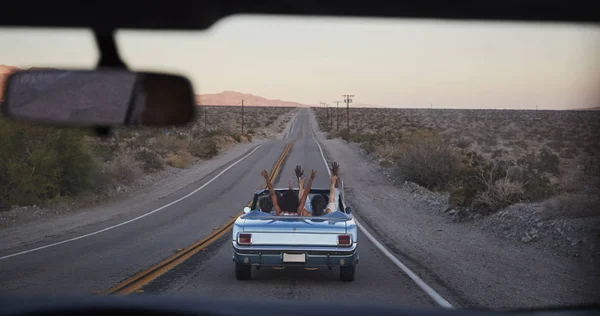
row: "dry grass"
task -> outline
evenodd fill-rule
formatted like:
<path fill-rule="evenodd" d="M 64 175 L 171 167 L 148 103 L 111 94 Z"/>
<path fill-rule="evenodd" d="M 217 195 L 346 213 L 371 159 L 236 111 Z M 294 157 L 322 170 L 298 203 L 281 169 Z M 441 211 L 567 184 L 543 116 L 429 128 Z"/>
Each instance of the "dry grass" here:
<path fill-rule="evenodd" d="M 87 141 L 96 160 L 103 164 L 102 172 L 98 173 L 95 180 L 100 186 L 107 187 L 114 185 L 130 183 L 145 173 L 151 173 L 164 169 L 165 164 L 177 168 L 185 168 L 199 159 L 209 159 L 219 154 L 222 149 L 235 143 L 248 142 L 252 141 L 253 136 L 262 136 L 266 137 L 282 131 L 285 121 L 290 119 L 291 115 L 296 109 L 287 107 L 253 107 L 244 109 L 245 123 L 244 134 L 241 133 L 241 107 L 206 107 L 207 111 L 206 130 L 204 126 L 204 110 L 200 107 L 196 121 L 185 126 L 165 128 L 141 128 L 137 129 L 123 128 L 116 129 L 112 137 L 104 139 L 88 137 Z M 102 191 L 99 187 L 94 190 Z"/>
<path fill-rule="evenodd" d="M 166 158 L 167 164 L 168 164 L 173 167 L 183 169 L 187 167 L 189 165 L 193 158 L 189 153 L 185 152 L 181 153 L 169 153 Z"/>
<path fill-rule="evenodd" d="M 140 162 L 135 159 L 133 154 L 130 150 L 126 150 L 118 153 L 112 161 L 108 165 L 106 171 L 107 174 L 118 183 L 123 184 L 127 184 L 132 182 L 138 178 L 143 172 Z"/>

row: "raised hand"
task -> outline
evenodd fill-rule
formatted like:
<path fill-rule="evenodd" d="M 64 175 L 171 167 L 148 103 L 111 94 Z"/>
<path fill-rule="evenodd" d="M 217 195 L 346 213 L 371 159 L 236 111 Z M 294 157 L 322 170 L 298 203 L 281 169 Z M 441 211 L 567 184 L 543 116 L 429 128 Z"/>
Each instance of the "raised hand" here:
<path fill-rule="evenodd" d="M 300 165 L 297 165 L 295 169 L 294 170 L 297 178 L 301 178 L 303 175 L 304 174 L 302 169 Z"/>
<path fill-rule="evenodd" d="M 298 179 L 300 189 L 301 188 L 305 187 L 304 186 L 305 179 L 306 178 L 302 177 Z"/>
<path fill-rule="evenodd" d="M 313 169 L 311 173 L 311 179 L 314 179 L 316 177 L 317 171 Z"/>
<path fill-rule="evenodd" d="M 332 165 L 331 172 L 332 170 L 332 175 L 334 176 L 338 176 L 339 172 L 339 164 L 337 162 L 333 162 Z"/>
<path fill-rule="evenodd" d="M 338 178 L 338 177 L 339 176 L 335 175 L 331 177 L 331 183 L 332 185 L 336 183 Z"/>
<path fill-rule="evenodd" d="M 268 174 L 266 170 L 263 170 L 261 173 L 262 176 L 266 179 L 268 179 Z"/>

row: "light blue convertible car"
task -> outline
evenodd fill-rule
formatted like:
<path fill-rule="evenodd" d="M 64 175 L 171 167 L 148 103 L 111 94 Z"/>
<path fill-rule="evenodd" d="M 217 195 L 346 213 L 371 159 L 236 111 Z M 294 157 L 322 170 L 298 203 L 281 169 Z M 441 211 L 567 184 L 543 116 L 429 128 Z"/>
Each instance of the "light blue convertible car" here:
<path fill-rule="evenodd" d="M 338 210 L 325 215 L 308 217 L 304 216 L 277 216 L 260 210 L 258 200 L 269 195 L 269 190 L 256 191 L 251 207 L 244 208 L 244 213 L 235 221 L 232 234 L 233 258 L 235 265 L 235 275 L 238 280 L 251 280 L 252 265 L 259 269 L 263 266 L 276 267 L 331 268 L 339 266 L 340 270 L 340 280 L 345 281 L 353 281 L 355 276 L 355 267 L 358 263 L 357 240 L 357 227 L 349 207 L 345 207 L 341 190 L 335 189 L 338 196 Z M 329 189 L 310 189 L 309 198 L 317 194 L 329 195 Z M 288 189 L 276 189 L 280 192 Z"/>

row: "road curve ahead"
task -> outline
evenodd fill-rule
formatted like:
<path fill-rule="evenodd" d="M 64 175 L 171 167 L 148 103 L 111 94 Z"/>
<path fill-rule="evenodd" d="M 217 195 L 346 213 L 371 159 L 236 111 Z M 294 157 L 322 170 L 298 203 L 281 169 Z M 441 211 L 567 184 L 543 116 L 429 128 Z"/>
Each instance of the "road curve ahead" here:
<path fill-rule="evenodd" d="M 105 292 L 211 234 L 238 214 L 251 198 L 253 192 L 265 184 L 259 175 L 262 169 L 270 170 L 279 159 L 287 144 L 294 140 L 275 180 L 275 186 L 286 187 L 288 179 L 294 179 L 294 165 L 302 165 L 306 173 L 315 168 L 317 175 L 313 187 L 328 187 L 329 177 L 321 152 L 313 135 L 316 128 L 309 109 L 302 109 L 297 114 L 290 130 L 282 140 L 271 141 L 224 166 L 186 189 L 145 206 L 143 212 L 81 228 L 70 235 L 48 236 L 42 243 L 0 250 L 0 295 L 86 294 Z M 144 295 L 148 294 L 206 296 L 245 296 L 269 299 L 325 300 L 340 302 L 357 302 L 380 303 L 417 307 L 436 307 L 440 306 L 376 246 L 359 231 L 360 263 L 357 267 L 356 281 L 350 283 L 340 282 L 338 269 L 309 271 L 298 269 L 275 270 L 268 268 L 253 271 L 253 279 L 249 281 L 236 281 L 231 254 L 230 230 L 227 230 L 186 260 L 149 281 L 131 295 Z M 54 246 L 10 257 L 7 256 L 86 235 L 92 235 Z M 341 166 L 341 175 L 360 166 Z M 109 228 L 106 232 L 94 233 Z"/>

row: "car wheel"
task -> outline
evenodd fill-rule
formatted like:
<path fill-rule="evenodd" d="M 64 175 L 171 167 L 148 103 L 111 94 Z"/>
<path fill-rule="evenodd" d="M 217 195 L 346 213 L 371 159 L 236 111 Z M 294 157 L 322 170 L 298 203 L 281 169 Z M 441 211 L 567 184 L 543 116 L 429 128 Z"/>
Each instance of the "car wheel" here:
<path fill-rule="evenodd" d="M 355 277 L 355 265 L 350 265 L 352 266 L 341 266 L 340 269 L 340 280 L 346 282 L 350 282 L 354 281 Z"/>
<path fill-rule="evenodd" d="M 236 262 L 235 265 L 235 271 L 236 279 L 239 280 L 250 280 L 251 278 L 251 265 L 239 264 L 241 263 Z"/>

